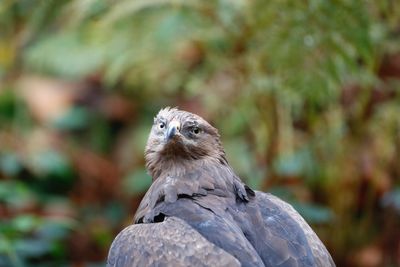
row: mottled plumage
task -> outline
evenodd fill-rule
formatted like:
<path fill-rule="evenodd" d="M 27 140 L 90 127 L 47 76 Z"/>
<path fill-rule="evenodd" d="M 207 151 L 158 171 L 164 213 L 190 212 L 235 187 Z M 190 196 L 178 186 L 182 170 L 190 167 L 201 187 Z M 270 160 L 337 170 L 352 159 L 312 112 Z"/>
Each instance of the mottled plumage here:
<path fill-rule="evenodd" d="M 153 178 L 153 183 L 144 197 L 134 217 L 134 223 L 119 234 L 114 241 L 109 253 L 108 266 L 234 266 L 238 264 L 245 266 L 335 266 L 330 255 L 320 240 L 300 215 L 288 204 L 272 195 L 252 190 L 243 183 L 228 164 L 217 130 L 202 118 L 194 114 L 176 109 L 167 108 L 160 111 L 154 121 L 145 151 L 146 165 Z"/>
<path fill-rule="evenodd" d="M 234 267 L 240 265 L 239 261 L 223 250 L 208 241 L 201 235 L 181 219 L 171 217 L 160 223 L 154 224 L 146 224 L 146 227 L 140 224 L 134 224 L 124 229 L 116 238 L 110 250 L 108 261 L 108 266 L 230 266 Z"/>

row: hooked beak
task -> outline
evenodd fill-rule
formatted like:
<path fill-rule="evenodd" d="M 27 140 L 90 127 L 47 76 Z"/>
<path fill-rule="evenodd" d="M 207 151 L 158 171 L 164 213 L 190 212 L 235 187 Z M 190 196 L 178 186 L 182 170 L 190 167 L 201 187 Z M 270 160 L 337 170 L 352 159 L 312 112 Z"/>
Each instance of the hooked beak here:
<path fill-rule="evenodd" d="M 180 129 L 180 123 L 178 121 L 174 120 L 169 123 L 168 128 L 166 134 L 165 140 L 168 142 L 170 140 L 178 133 L 179 133 Z"/>

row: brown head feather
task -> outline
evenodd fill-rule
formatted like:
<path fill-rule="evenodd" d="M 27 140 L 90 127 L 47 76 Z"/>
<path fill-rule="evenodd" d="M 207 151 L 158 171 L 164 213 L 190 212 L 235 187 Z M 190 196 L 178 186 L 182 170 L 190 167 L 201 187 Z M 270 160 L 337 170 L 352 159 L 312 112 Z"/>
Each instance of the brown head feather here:
<path fill-rule="evenodd" d="M 210 125 L 209 123 L 199 116 L 189 112 L 179 110 L 176 108 L 167 107 L 159 111 L 158 115 L 154 118 L 154 122 L 146 147 L 145 152 L 146 166 L 155 181 L 163 171 L 172 171 L 167 168 L 173 168 L 181 165 L 192 164 L 204 160 L 217 161 L 223 164 L 227 164 L 225 153 L 220 140 L 220 136 L 217 129 Z M 174 140 L 166 141 L 165 135 L 170 121 L 177 121 L 181 124 L 179 136 Z M 190 131 L 195 127 L 199 130 L 199 134 L 194 134 Z M 160 128 L 161 123 L 164 127 Z"/>

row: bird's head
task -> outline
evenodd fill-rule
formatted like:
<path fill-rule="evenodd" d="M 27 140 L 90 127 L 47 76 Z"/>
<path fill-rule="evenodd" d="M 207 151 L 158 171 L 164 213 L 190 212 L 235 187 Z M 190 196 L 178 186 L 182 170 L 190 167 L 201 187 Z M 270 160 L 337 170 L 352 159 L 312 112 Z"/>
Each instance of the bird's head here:
<path fill-rule="evenodd" d="M 174 164 L 183 164 L 204 159 L 215 160 L 226 164 L 225 154 L 220 141 L 220 137 L 216 128 L 212 126 L 205 120 L 199 116 L 185 111 L 167 107 L 161 110 L 154 119 L 154 123 L 149 136 L 145 151 L 146 165 L 152 176 L 156 178 L 162 170 L 160 168 L 170 162 Z"/>

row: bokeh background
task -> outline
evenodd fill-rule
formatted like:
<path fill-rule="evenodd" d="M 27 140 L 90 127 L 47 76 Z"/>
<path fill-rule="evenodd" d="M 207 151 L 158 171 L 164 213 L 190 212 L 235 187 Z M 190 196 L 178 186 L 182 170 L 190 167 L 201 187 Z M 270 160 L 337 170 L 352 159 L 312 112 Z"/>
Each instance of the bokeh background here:
<path fill-rule="evenodd" d="M 312 225 L 331 252 L 338 266 L 400 266 L 400 2 L 393 0 L 371 1 L 340 0 L 336 1 L 314 0 L 303 1 L 227 0 L 210 1 L 170 0 L 1 0 L 0 5 L 0 266 L 103 266 L 112 239 L 123 227 L 131 223 L 136 208 L 151 181 L 144 167 L 143 150 L 154 116 L 161 107 L 175 106 L 200 114 L 219 128 L 229 161 L 237 172 L 252 188 L 271 192 L 290 202 Z"/>

